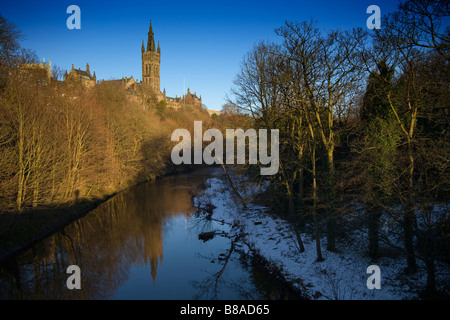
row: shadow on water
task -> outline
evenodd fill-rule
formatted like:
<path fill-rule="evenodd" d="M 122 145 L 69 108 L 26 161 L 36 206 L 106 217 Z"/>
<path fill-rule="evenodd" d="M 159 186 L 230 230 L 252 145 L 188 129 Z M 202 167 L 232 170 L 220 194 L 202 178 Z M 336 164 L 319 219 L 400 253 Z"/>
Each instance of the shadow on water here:
<path fill-rule="evenodd" d="M 263 299 L 296 298 L 282 293 L 274 293 L 273 285 L 267 286 L 267 276 L 261 275 L 262 268 L 255 268 L 252 263 L 237 250 L 230 250 L 231 240 L 225 236 L 217 236 L 206 243 L 198 239 L 198 233 L 214 230 L 227 231 L 229 227 L 214 221 L 208 221 L 195 214 L 192 198 L 199 186 L 209 177 L 222 174 L 220 169 L 207 168 L 186 174 L 167 177 L 157 181 L 142 184 L 118 194 L 60 231 L 46 238 L 19 255 L 7 261 L 0 269 L 0 299 L 7 299 L 223 299 Z M 69 265 L 78 265 L 81 271 L 81 290 L 71 290 L 67 288 L 66 281 L 69 276 L 66 272 Z"/>

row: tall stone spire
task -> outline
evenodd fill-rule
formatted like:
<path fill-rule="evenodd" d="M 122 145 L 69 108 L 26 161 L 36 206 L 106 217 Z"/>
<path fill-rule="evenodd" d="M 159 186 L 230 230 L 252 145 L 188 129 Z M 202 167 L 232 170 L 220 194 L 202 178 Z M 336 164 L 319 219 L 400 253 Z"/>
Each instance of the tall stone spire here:
<path fill-rule="evenodd" d="M 154 38 L 154 33 L 153 33 L 151 21 L 150 20 L 150 25 L 148 34 L 147 51 L 156 51 L 155 43 Z"/>
<path fill-rule="evenodd" d="M 142 62 L 142 82 L 152 88 L 157 95 L 161 95 L 160 86 L 160 48 L 159 43 L 156 49 L 152 24 L 151 20 L 148 33 L 148 40 L 146 50 L 142 50 L 141 54 Z"/>
<path fill-rule="evenodd" d="M 144 52 L 145 50 L 144 41 L 142 41 L 142 46 L 141 51 Z"/>

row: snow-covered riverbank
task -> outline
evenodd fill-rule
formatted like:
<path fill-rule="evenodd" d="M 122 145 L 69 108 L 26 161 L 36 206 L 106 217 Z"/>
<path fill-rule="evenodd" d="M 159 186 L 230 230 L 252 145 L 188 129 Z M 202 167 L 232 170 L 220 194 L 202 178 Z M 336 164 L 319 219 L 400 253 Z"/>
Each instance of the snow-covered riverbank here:
<path fill-rule="evenodd" d="M 424 288 L 426 283 L 426 272 L 424 264 L 418 259 L 419 271 L 414 276 L 406 276 L 403 271 L 406 264 L 405 258 L 394 251 L 377 262 L 381 272 L 381 288 L 369 290 L 367 284 L 367 279 L 372 275 L 367 273 L 367 267 L 372 264 L 365 253 L 367 242 L 367 235 L 365 230 L 355 230 L 344 244 L 338 245 L 338 253 L 325 251 L 326 239 L 322 237 L 323 256 L 326 261 L 316 262 L 316 245 L 314 239 L 306 233 L 301 234 L 306 251 L 300 253 L 295 235 L 288 222 L 269 213 L 265 207 L 251 204 L 244 210 L 239 202 L 231 200 L 235 197 L 225 178 L 216 177 L 208 179 L 205 190 L 194 199 L 196 205 L 200 206 L 209 203 L 215 206 L 211 218 L 235 225 L 243 235 L 241 242 L 242 247 L 250 252 L 257 252 L 279 270 L 286 280 L 302 291 L 311 299 L 328 299 L 387 300 L 418 299 L 418 291 Z M 437 265 L 436 270 L 438 283 L 447 282 L 449 273 L 445 266 Z M 397 241 L 394 228 L 385 228 L 381 231 L 387 236 L 392 233 L 391 241 Z M 239 189 L 244 197 L 249 196 L 245 191 L 255 192 L 256 188 Z"/>

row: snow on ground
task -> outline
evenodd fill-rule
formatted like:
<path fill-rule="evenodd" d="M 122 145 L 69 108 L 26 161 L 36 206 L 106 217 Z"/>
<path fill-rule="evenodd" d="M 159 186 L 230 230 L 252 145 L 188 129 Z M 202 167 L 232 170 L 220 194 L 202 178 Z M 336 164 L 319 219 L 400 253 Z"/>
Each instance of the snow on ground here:
<path fill-rule="evenodd" d="M 386 300 L 417 299 L 417 288 L 424 288 L 426 281 L 426 271 L 420 260 L 417 261 L 419 265 L 419 272 L 412 277 L 405 276 L 403 270 L 406 265 L 406 261 L 394 253 L 392 258 L 382 258 L 377 263 L 381 271 L 381 288 L 369 290 L 367 286 L 367 280 L 372 274 L 366 273 L 368 266 L 372 264 L 364 254 L 367 243 L 367 235 L 362 231 L 354 233 L 350 239 L 349 243 L 342 244 L 338 243 L 338 253 L 325 251 L 326 242 L 323 237 L 321 241 L 322 253 L 325 261 L 316 262 L 316 243 L 308 234 L 301 234 L 306 252 L 299 252 L 296 238 L 288 222 L 269 214 L 265 207 L 248 204 L 248 208 L 244 210 L 238 201 L 231 200 L 235 197 L 225 178 L 209 178 L 206 184 L 206 189 L 194 199 L 197 205 L 212 203 L 215 207 L 211 218 L 237 225 L 245 235 L 241 245 L 258 253 L 280 270 L 286 279 L 312 299 L 369 300 Z M 256 188 L 240 189 L 244 198 L 249 195 L 244 192 L 255 192 Z"/>

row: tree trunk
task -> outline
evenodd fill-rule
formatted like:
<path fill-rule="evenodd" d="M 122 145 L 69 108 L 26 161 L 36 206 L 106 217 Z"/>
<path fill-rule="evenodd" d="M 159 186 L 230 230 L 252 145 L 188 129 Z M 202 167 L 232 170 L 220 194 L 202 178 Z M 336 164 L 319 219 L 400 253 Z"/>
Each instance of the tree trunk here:
<path fill-rule="evenodd" d="M 221 165 L 225 173 L 227 178 L 231 185 L 234 192 L 239 199 L 245 210 L 247 207 L 244 200 L 241 196 L 234 184 L 225 166 L 221 160 Z"/>
<path fill-rule="evenodd" d="M 405 215 L 403 220 L 404 236 L 404 240 L 405 248 L 407 256 L 407 271 L 410 273 L 415 273 L 417 270 L 416 260 L 414 250 L 413 236 L 414 236 L 413 228 L 415 217 L 415 204 L 413 192 L 413 183 L 414 163 L 414 159 L 412 153 L 412 148 L 410 140 L 408 140 L 408 147 L 410 166 L 409 170 L 408 185 L 408 197 Z"/>
<path fill-rule="evenodd" d="M 18 177 L 17 196 L 16 200 L 17 210 L 21 211 L 22 207 L 24 194 L 23 194 L 25 174 L 24 155 L 25 142 L 24 131 L 24 121 L 23 111 L 20 105 L 18 107 L 18 114 L 19 130 L 18 134 L 19 138 L 18 145 Z"/>
<path fill-rule="evenodd" d="M 315 147 L 316 146 L 313 146 L 312 155 L 312 165 L 313 187 L 313 204 L 312 213 L 315 229 L 316 253 L 317 251 L 317 261 L 322 261 L 324 260 L 322 255 L 320 241 L 320 231 L 317 216 L 317 189 L 316 168 Z"/>
<path fill-rule="evenodd" d="M 290 181 L 285 184 L 287 184 L 288 192 L 288 197 L 289 207 L 288 209 L 289 217 L 293 223 L 293 227 L 295 235 L 296 235 L 297 241 L 299 245 L 300 252 L 304 252 L 305 250 L 303 242 L 300 234 L 299 227 L 299 222 L 296 216 L 296 212 L 293 198 L 292 189 L 293 184 L 292 181 Z"/>
<path fill-rule="evenodd" d="M 335 171 L 333 155 L 333 147 L 330 147 L 327 152 L 328 160 L 328 169 L 327 186 L 326 199 L 327 203 L 326 207 L 327 223 L 327 251 L 336 251 L 335 243 L 336 235 L 336 223 L 334 203 L 335 195 L 335 189 L 334 191 L 335 183 Z"/>
<path fill-rule="evenodd" d="M 304 193 L 304 173 L 303 169 L 299 169 L 298 188 L 297 207 L 297 213 L 299 217 L 303 217 L 304 213 L 303 203 Z"/>

